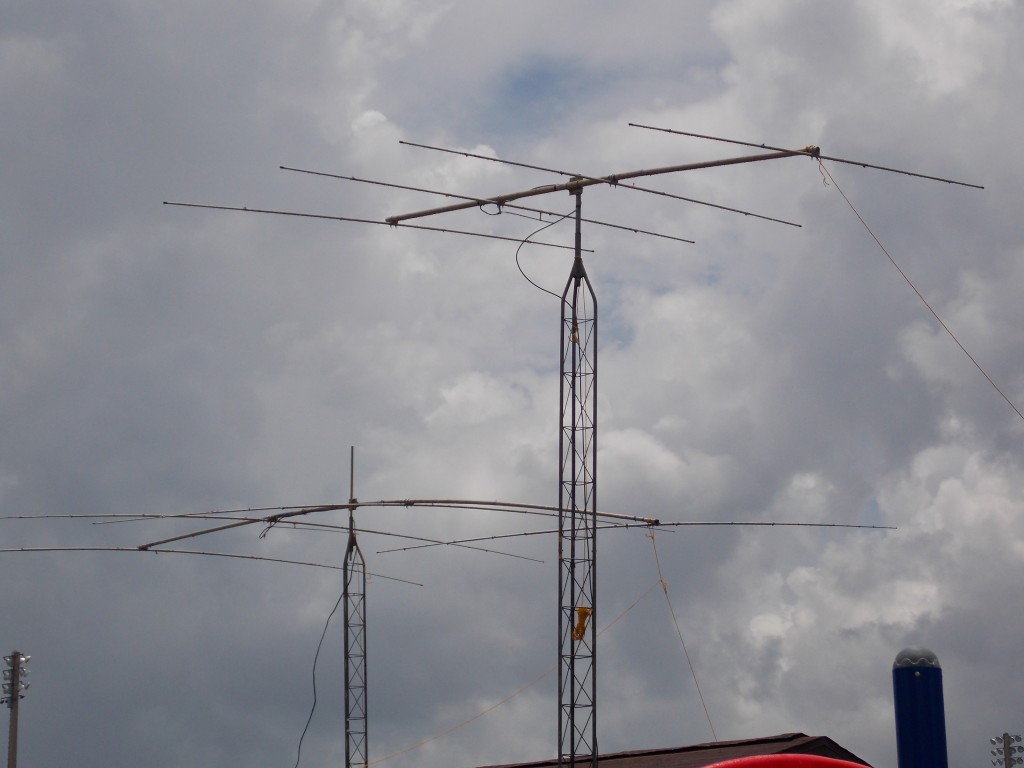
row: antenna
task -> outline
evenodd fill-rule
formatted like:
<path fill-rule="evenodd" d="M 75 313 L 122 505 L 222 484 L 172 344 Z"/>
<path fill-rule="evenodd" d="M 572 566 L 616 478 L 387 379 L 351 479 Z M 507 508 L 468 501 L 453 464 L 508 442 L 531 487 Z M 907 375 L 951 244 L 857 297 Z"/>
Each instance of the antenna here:
<path fill-rule="evenodd" d="M 177 205 L 409 227 L 484 237 L 498 236 L 412 224 L 407 221 L 491 204 L 500 210 L 520 199 L 567 191 L 575 201 L 574 259 L 560 301 L 560 407 L 559 444 L 559 608 L 558 617 L 559 663 L 558 765 L 575 768 L 578 760 L 597 768 L 596 598 L 597 510 L 597 298 L 583 262 L 582 227 L 582 191 L 589 186 L 608 185 L 671 197 L 676 196 L 624 182 L 637 178 L 801 156 L 822 159 L 821 150 L 812 144 L 796 151 L 700 135 L 705 138 L 773 150 L 765 153 L 593 176 L 508 161 L 467 152 L 405 142 L 401 144 L 568 176 L 568 181 L 485 198 L 447 195 L 461 200 L 439 207 L 388 217 L 382 221 L 238 207 L 171 203 Z M 348 545 L 346 551 L 346 761 L 365 766 L 365 603 L 363 559 L 355 538 L 354 509 L 357 504 L 350 487 Z M 853 161 L 830 158 L 842 162 L 951 183 L 960 182 Z M 273 521 L 339 506 L 326 506 L 278 513 L 269 518 Z M 139 547 L 144 549 L 199 534 L 189 534 Z M 246 523 L 235 522 L 201 532 L 222 530 Z M 746 211 L 715 206 L 750 216 Z M 355 726 L 349 731 L 350 713 Z"/>

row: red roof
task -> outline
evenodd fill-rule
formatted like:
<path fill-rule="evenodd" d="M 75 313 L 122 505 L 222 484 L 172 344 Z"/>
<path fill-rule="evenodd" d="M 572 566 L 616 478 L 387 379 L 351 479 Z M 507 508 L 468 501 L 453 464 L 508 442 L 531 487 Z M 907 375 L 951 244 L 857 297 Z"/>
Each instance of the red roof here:
<path fill-rule="evenodd" d="M 868 763 L 825 736 L 810 736 L 800 733 L 788 733 L 775 736 L 743 740 L 715 742 L 681 747 L 643 750 L 599 755 L 598 762 L 599 768 L 701 768 L 726 760 L 757 755 L 792 754 L 803 754 L 824 756 L 848 761 L 870 767 Z M 548 768 L 557 765 L 557 760 L 541 761 L 500 766 L 490 766 L 487 768 Z M 579 756 L 576 765 L 583 768 Z"/>

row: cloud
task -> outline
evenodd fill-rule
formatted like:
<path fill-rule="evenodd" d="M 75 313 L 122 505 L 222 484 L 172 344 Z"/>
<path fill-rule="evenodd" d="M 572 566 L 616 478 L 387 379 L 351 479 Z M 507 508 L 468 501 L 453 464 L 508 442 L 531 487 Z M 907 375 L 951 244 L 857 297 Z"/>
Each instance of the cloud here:
<path fill-rule="evenodd" d="M 944 666 L 951 763 L 964 764 L 1021 713 L 1004 671 L 1022 639 L 1013 617 L 1021 556 L 1019 418 L 928 312 L 839 194 L 841 188 L 913 283 L 1012 401 L 1022 400 L 1020 162 L 1012 150 L 1019 109 L 1021 12 L 1008 2 L 878 2 L 526 3 L 500 8 L 465 2 L 257 3 L 246 8 L 110 3 L 91 8 L 65 3 L 14 3 L 0 35 L 1 156 L 0 499 L 3 519 L 5 546 L 134 546 L 218 525 L 210 519 L 104 522 L 43 515 L 180 514 L 348 501 L 350 446 L 357 446 L 352 490 L 359 499 L 468 498 L 553 504 L 558 489 L 557 300 L 523 279 L 560 294 L 572 262 L 567 251 L 450 234 L 313 219 L 164 207 L 164 199 L 376 219 L 452 202 L 443 196 L 282 171 L 284 165 L 466 195 L 494 195 L 564 181 L 566 176 L 398 144 L 402 139 L 574 173 L 599 174 L 742 155 L 749 149 L 628 127 L 632 121 L 780 146 L 818 145 L 829 155 L 984 184 L 976 191 L 842 164 L 798 158 L 648 178 L 650 187 L 800 224 L 799 228 L 627 189 L 586 189 L 584 217 L 696 240 L 692 246 L 586 222 L 582 237 L 600 308 L 599 507 L 668 521 L 873 523 L 896 531 L 720 526 L 601 532 L 598 623 L 627 612 L 600 640 L 600 749 L 610 751 L 706 741 L 712 734 L 659 584 L 654 550 L 717 736 L 732 739 L 796 730 L 827 735 L 879 766 L 893 762 L 890 663 L 904 645 L 930 645 Z M 189 555 L 77 552 L 0 554 L 8 644 L 34 656 L 19 745 L 24 761 L 174 765 L 290 764 L 312 702 L 312 654 L 341 588 L 336 571 Z M 355 513 L 368 570 L 371 760 L 446 731 L 537 677 L 556 660 L 556 541 L 551 518 L 467 510 L 362 509 Z M 556 687 L 549 678 L 489 714 L 386 765 L 484 764 L 553 756 Z M 182 541 L 180 547 L 338 565 L 348 516 L 316 516 L 327 528 L 245 526 Z M 303 764 L 341 760 L 341 637 L 335 618 L 317 669 L 318 706 L 303 747 Z M 468 210 L 421 223 L 523 238 L 553 219 L 510 209 Z M 567 214 L 574 201 L 565 193 L 531 199 L 537 207 Z M 536 239 L 572 244 L 569 221 L 545 229 Z M 424 544 L 473 538 L 481 549 Z"/>

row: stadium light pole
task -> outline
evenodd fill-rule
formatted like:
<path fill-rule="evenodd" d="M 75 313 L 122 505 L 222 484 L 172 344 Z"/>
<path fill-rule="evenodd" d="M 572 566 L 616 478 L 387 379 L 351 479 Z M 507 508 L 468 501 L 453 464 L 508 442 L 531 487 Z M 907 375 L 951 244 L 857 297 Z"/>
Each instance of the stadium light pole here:
<path fill-rule="evenodd" d="M 1014 746 L 1022 741 L 1021 735 L 1014 735 L 1004 732 L 1002 736 L 990 738 L 990 742 L 993 746 L 990 752 L 994 759 L 990 760 L 993 766 L 1008 768 L 1017 765 L 1024 764 L 1024 757 L 1020 756 L 1024 753 L 1024 746 Z"/>
<path fill-rule="evenodd" d="M 22 679 L 30 671 L 23 666 L 32 658 L 16 650 L 4 657 L 5 665 L 3 672 L 3 690 L 4 698 L 0 699 L 0 703 L 6 703 L 10 710 L 8 756 L 8 768 L 16 768 L 19 703 L 24 691 L 28 689 L 29 684 Z"/>

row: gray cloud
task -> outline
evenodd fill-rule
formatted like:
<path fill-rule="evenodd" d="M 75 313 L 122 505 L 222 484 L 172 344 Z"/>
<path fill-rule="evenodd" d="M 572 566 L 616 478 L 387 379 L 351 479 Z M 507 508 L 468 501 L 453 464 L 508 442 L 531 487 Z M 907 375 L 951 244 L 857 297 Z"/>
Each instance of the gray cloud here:
<path fill-rule="evenodd" d="M 628 128 L 629 120 L 786 146 L 819 143 L 825 153 L 985 184 L 983 193 L 829 163 L 828 169 L 908 275 L 1013 401 L 1022 402 L 1020 163 L 1011 150 L 1019 113 L 1021 12 L 1010 2 L 733 2 L 525 5 L 499 9 L 468 3 L 260 3 L 249 6 L 7 3 L 0 37 L 2 278 L 0 285 L 0 496 L 2 515 L 166 513 L 347 500 L 349 445 L 358 445 L 355 484 L 358 498 L 465 497 L 553 503 L 557 489 L 557 302 L 522 280 L 513 244 L 332 222 L 165 208 L 166 199 L 376 218 L 435 205 L 435 198 L 283 172 L 282 164 L 485 196 L 551 182 L 551 175 L 399 146 L 400 137 L 591 174 L 737 155 L 746 150 Z M 650 186 L 802 223 L 800 230 L 623 190 L 587 190 L 585 215 L 697 240 L 693 247 L 587 226 L 588 265 L 601 301 L 600 507 L 672 520 L 790 520 L 897 525 L 895 532 L 685 528 L 656 537 L 664 577 L 719 738 L 739 738 L 792 730 L 826 734 L 879 766 L 894 762 L 889 664 L 903 645 L 929 644 L 944 663 L 951 763 L 974 761 L 1021 716 L 1005 666 L 1022 641 L 1014 596 L 1022 549 L 1018 418 L 941 329 L 811 160 L 799 159 L 651 179 Z M 22 709 L 21 759 L 45 764 L 290 765 L 310 706 L 312 653 L 341 586 L 335 571 L 173 554 L 2 554 L 4 644 L 32 654 L 33 685 Z M 556 541 L 548 535 L 487 543 L 544 564 L 448 547 L 378 555 L 402 541 L 364 534 L 371 571 L 423 583 L 422 588 L 374 578 L 369 585 L 371 759 L 402 750 L 490 707 L 555 663 Z M 712 737 L 659 587 L 601 638 L 600 748 L 610 750 L 700 742 Z M 551 676 L 495 711 L 386 765 L 486 764 L 553 755 L 557 693 Z M 5 546 L 139 545 L 206 523 L 2 520 Z M 360 509 L 358 523 L 368 529 L 447 539 L 546 529 L 552 520 L 471 512 Z M 601 537 L 599 623 L 611 620 L 657 583 L 652 544 L 640 530 Z M 261 539 L 259 525 L 193 540 L 190 548 L 339 564 L 344 536 L 277 526 Z M 318 667 L 318 708 L 302 751 L 304 766 L 341 760 L 341 634 L 333 625 Z M 559 293 L 570 267 L 566 253 L 533 247 L 519 253 L 530 279 Z M 432 223 L 523 238 L 540 223 L 470 212 Z M 571 242 L 566 225 L 542 233 L 550 241 Z M 537 205 L 569 211 L 568 194 Z"/>

